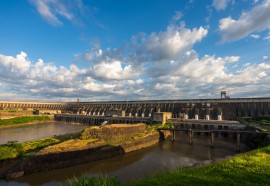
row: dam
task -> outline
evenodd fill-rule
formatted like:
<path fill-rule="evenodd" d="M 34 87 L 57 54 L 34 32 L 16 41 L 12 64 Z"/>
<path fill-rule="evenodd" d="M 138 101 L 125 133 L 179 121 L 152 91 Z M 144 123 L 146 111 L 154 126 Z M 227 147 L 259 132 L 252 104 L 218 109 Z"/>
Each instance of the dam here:
<path fill-rule="evenodd" d="M 65 114 L 77 114 L 91 116 L 104 116 L 107 111 L 124 111 L 124 117 L 138 117 L 143 118 L 148 117 L 152 117 L 154 112 L 172 112 L 172 118 L 194 119 L 197 120 L 203 119 L 204 120 L 238 120 L 244 118 L 263 116 L 267 116 L 270 115 L 270 98 L 266 97 L 267 98 L 221 98 L 219 99 L 197 99 L 175 100 L 152 100 L 130 101 L 109 101 L 87 102 L 27 102 L 5 101 L 0 101 L 0 110 L 11 109 L 21 109 L 28 110 L 26 109 L 39 110 L 58 110 Z"/>
<path fill-rule="evenodd" d="M 247 118 L 266 116 L 270 116 L 270 98 L 221 98 L 219 99 L 200 99 L 178 100 L 160 100 L 126 101 L 72 102 L 32 102 L 0 101 L 0 110 L 8 111 L 17 110 L 25 110 L 31 112 L 40 114 L 53 115 L 56 122 L 75 123 L 81 123 L 87 125 L 99 125 L 105 122 L 109 124 L 114 123 L 123 123 L 132 124 L 142 122 L 140 123 L 152 124 L 161 115 L 169 122 L 175 124 L 174 129 L 162 128 L 158 130 L 169 130 L 171 134 L 170 140 L 165 141 L 154 146 L 135 153 L 131 153 L 126 156 L 116 157 L 112 159 L 104 160 L 61 169 L 57 170 L 49 171 L 45 177 L 43 173 L 37 173 L 12 180 L 13 181 L 4 180 L 0 181 L 0 185 L 27 183 L 27 185 L 56 184 L 63 184 L 67 175 L 73 175 L 75 170 L 77 176 L 82 173 L 93 176 L 98 176 L 100 172 L 108 172 L 108 175 L 115 175 L 120 177 L 121 181 L 128 182 L 130 181 L 126 170 L 136 170 L 136 174 L 143 168 L 142 174 L 135 178 L 141 178 L 144 174 L 155 171 L 147 168 L 156 165 L 155 170 L 161 170 L 162 166 L 161 159 L 169 165 L 169 170 L 173 170 L 179 167 L 172 166 L 178 162 L 178 166 L 181 162 L 186 161 L 185 166 L 191 166 L 221 158 L 232 155 L 244 148 L 241 144 L 241 136 L 244 131 L 233 131 L 242 124 L 234 120 L 239 120 Z M 111 162 L 121 162 L 115 165 L 117 169 L 110 170 Z M 104 163 L 109 163 L 104 168 L 99 165 Z M 148 161 L 156 158 L 156 160 L 149 164 Z M 223 136 L 222 133 L 226 133 L 229 138 Z M 137 158 L 132 157 L 134 154 L 138 154 Z M 174 162 L 171 166 L 170 158 Z M 134 159 L 134 163 L 129 161 Z M 94 165 L 98 169 L 93 169 Z M 135 163 L 136 167 L 132 167 Z"/>

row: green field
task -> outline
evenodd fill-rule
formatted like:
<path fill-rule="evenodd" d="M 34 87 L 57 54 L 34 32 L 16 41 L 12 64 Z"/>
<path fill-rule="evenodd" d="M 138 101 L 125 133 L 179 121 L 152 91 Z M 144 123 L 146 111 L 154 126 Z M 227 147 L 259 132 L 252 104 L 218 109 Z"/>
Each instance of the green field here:
<path fill-rule="evenodd" d="M 18 117 L 9 119 L 0 119 L 0 127 L 3 126 L 17 125 L 30 123 L 35 122 L 40 122 L 53 120 L 50 117 L 46 116 L 20 116 L 22 117 Z"/>

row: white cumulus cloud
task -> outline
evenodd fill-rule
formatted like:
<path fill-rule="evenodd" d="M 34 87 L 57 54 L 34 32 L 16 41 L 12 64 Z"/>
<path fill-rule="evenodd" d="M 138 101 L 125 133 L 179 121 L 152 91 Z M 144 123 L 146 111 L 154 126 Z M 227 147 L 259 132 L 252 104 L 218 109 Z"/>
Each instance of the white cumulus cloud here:
<path fill-rule="evenodd" d="M 222 42 L 237 40 L 241 39 L 245 37 L 254 32 L 258 32 L 266 30 L 270 28 L 270 0 L 265 0 L 264 2 L 260 4 L 255 6 L 252 10 L 245 12 L 243 12 L 240 16 L 238 20 L 231 17 L 224 18 L 220 20 L 219 21 L 219 30 L 222 36 Z"/>
<path fill-rule="evenodd" d="M 49 63 L 40 59 L 34 62 L 30 60 L 24 51 L 15 56 L 8 56 L 0 53 L 0 80 L 1 84 L 0 99 L 6 99 L 7 95 L 17 95 L 13 97 L 10 96 L 9 99 L 17 98 L 21 100 L 56 100 L 73 101 L 78 97 L 85 101 L 102 100 L 163 99 L 204 98 L 212 98 L 219 95 L 220 91 L 226 89 L 233 97 L 250 96 L 270 96 L 269 90 L 270 74 L 270 65 L 268 61 L 268 56 L 263 57 L 262 61 L 254 61 L 254 63 L 240 63 L 240 56 L 229 56 L 221 57 L 209 54 L 202 57 L 194 50 L 194 45 L 202 40 L 207 35 L 208 30 L 202 27 L 194 28 L 186 28 L 184 24 L 178 25 L 170 25 L 163 31 L 149 33 L 151 34 L 141 33 L 136 35 L 131 38 L 130 42 L 118 48 L 108 49 L 104 49 L 98 47 L 85 54 L 78 54 L 76 57 L 86 62 L 83 67 L 73 64 L 67 67 L 61 66 L 57 66 L 53 63 Z M 228 25 L 223 24 L 225 29 Z M 237 69 L 231 69 L 237 66 Z"/>
<path fill-rule="evenodd" d="M 92 72 L 95 77 L 97 78 L 113 80 L 125 80 L 134 79 L 134 77 L 136 77 L 138 73 L 133 71 L 131 68 L 131 65 L 128 65 L 124 67 L 123 68 L 120 61 L 111 61 L 113 62 L 105 63 L 107 62 L 102 62 L 93 66 Z"/>
<path fill-rule="evenodd" d="M 140 61 L 159 60 L 168 59 L 173 60 L 177 58 L 187 51 L 191 49 L 195 43 L 199 42 L 208 34 L 208 30 L 202 27 L 190 29 L 185 28 L 184 24 L 179 25 L 181 26 L 176 25 L 172 25 L 168 26 L 166 31 L 162 32 L 152 32 L 149 36 L 145 35 L 138 35 L 133 37 L 132 40 L 133 44 L 132 48 L 136 48 L 136 50 L 132 55 L 140 56 Z"/>

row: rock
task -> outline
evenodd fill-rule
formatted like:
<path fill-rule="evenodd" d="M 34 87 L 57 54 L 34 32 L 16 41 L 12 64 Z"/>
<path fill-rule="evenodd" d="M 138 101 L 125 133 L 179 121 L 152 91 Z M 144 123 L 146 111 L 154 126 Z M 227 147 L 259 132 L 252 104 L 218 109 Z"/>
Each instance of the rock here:
<path fill-rule="evenodd" d="M 208 165 L 212 163 L 212 161 L 210 160 L 205 160 L 201 163 L 204 165 Z"/>
<path fill-rule="evenodd" d="M 20 177 L 24 175 L 24 171 L 21 171 L 17 172 L 11 173 L 6 176 L 7 179 L 10 179 Z"/>
<path fill-rule="evenodd" d="M 192 167 L 197 167 L 202 165 L 202 163 L 201 162 L 197 162 L 193 164 Z"/>

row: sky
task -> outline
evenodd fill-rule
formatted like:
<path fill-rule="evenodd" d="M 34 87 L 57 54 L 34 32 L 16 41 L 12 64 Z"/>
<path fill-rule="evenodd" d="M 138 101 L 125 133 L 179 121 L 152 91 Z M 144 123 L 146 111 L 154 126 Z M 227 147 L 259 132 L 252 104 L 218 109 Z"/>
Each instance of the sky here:
<path fill-rule="evenodd" d="M 33 101 L 75 101 L 79 98 L 83 101 L 108 101 L 193 99 L 220 98 L 220 91 L 226 91 L 231 98 L 248 97 L 270 97 L 270 0 L 132 0 L 14 0 L 0 0 L 0 100 Z"/>

